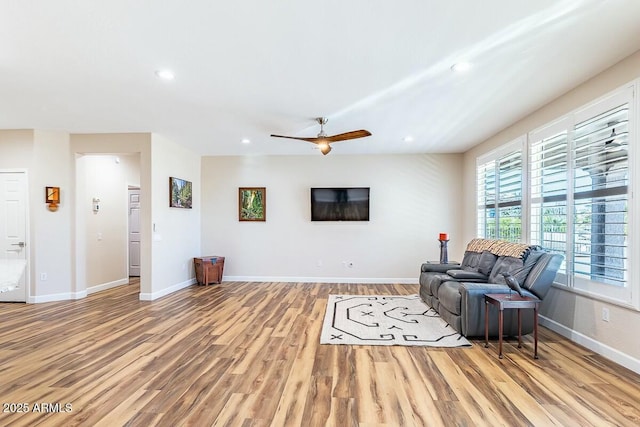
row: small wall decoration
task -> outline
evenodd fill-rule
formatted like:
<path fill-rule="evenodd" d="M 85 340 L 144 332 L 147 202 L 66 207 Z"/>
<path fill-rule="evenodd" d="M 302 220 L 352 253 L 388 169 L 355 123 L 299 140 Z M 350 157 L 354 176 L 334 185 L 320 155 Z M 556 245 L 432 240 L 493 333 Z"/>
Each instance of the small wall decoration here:
<path fill-rule="evenodd" d="M 48 205 L 48 209 L 53 212 L 57 211 L 60 200 L 60 187 L 45 187 L 45 201 Z"/>
<path fill-rule="evenodd" d="M 241 187 L 239 190 L 239 221 L 266 221 L 266 187 Z"/>
<path fill-rule="evenodd" d="M 177 178 L 171 177 L 169 179 L 170 207 L 183 208 L 192 209 L 192 182 Z"/>

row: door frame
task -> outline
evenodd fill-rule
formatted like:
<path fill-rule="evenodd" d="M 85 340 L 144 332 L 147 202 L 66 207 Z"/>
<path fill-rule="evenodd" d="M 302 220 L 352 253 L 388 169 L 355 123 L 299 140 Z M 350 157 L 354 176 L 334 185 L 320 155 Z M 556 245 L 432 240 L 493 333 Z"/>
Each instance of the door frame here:
<path fill-rule="evenodd" d="M 25 180 L 25 189 L 24 187 L 25 196 L 24 200 L 25 206 L 25 245 L 26 243 L 25 254 L 26 264 L 24 276 L 25 298 L 25 303 L 33 303 L 36 301 L 32 298 L 31 285 L 31 248 L 32 244 L 30 236 L 30 214 L 29 210 L 30 206 L 30 197 L 31 195 L 28 169 L 20 168 L 0 168 L 0 173 L 23 173 Z"/>

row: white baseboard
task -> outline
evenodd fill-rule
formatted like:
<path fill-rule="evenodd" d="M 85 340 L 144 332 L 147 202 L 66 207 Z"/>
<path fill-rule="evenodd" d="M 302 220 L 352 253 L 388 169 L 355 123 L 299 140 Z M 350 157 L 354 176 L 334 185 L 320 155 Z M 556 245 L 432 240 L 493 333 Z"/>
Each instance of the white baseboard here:
<path fill-rule="evenodd" d="M 222 280 L 227 281 L 254 282 L 291 282 L 314 283 L 354 283 L 377 284 L 418 284 L 418 278 L 364 278 L 342 277 L 292 277 L 286 276 L 282 277 L 276 276 L 224 276 Z"/>
<path fill-rule="evenodd" d="M 139 299 L 143 301 L 152 301 L 154 300 L 170 294 L 184 288 L 196 283 L 196 278 L 192 278 L 185 281 L 171 286 L 153 293 L 139 293 Z"/>
<path fill-rule="evenodd" d="M 56 294 L 42 295 L 29 297 L 27 300 L 28 303 L 42 303 L 59 301 L 72 300 L 82 299 L 87 297 L 87 290 L 78 292 L 60 293 Z"/>
<path fill-rule="evenodd" d="M 29 303 L 40 303 L 80 299 L 85 298 L 90 294 L 108 289 L 128 283 L 128 278 L 125 278 L 91 287 L 79 292 L 70 292 L 29 297 L 27 301 Z"/>
<path fill-rule="evenodd" d="M 418 284 L 418 278 L 363 278 L 341 277 L 292 277 L 286 276 L 282 277 L 276 276 L 224 276 L 223 281 L 230 281 L 253 282 L 282 282 L 293 283 L 297 282 L 306 283 L 354 283 L 377 284 Z M 108 289 L 128 283 L 128 279 L 121 279 L 115 281 L 91 287 L 84 291 L 46 295 L 42 295 L 28 298 L 27 303 L 41 303 L 59 301 L 80 299 L 86 297 L 90 294 Z M 196 283 L 196 279 L 192 278 L 159 291 L 151 293 L 140 293 L 139 299 L 145 301 L 152 301 L 167 295 Z"/>
<path fill-rule="evenodd" d="M 640 374 L 640 360 L 635 358 L 585 335 L 575 331 L 555 321 L 543 316 L 539 316 L 539 323 L 544 326 L 565 337 L 578 344 L 579 344 L 616 363 L 639 374 Z"/>
<path fill-rule="evenodd" d="M 118 280 L 98 285 L 87 288 L 87 294 L 91 294 L 97 292 L 105 290 L 122 285 L 130 283 L 128 278 L 124 278 Z"/>

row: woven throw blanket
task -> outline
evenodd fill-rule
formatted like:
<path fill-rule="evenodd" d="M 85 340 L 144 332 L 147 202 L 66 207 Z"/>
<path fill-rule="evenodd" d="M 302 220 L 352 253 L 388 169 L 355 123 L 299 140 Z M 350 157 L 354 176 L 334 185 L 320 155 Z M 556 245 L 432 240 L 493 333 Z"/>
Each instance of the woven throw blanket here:
<path fill-rule="evenodd" d="M 518 258 L 524 258 L 530 249 L 530 245 L 519 243 L 515 243 L 499 240 L 494 240 L 478 238 L 471 240 L 467 246 L 467 251 L 481 253 L 484 251 L 488 251 L 498 256 L 508 256 Z"/>

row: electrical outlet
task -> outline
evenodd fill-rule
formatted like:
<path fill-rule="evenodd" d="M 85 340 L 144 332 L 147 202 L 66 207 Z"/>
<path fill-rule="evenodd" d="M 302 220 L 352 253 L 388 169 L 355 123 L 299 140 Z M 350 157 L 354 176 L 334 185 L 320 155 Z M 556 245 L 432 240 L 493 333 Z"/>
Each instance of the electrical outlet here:
<path fill-rule="evenodd" d="M 41 273 L 40 276 L 40 280 L 42 281 L 46 281 L 48 276 L 47 277 L 47 273 Z"/>
<path fill-rule="evenodd" d="M 321 259 L 317 261 L 317 267 L 321 267 L 323 266 L 323 262 Z"/>
<path fill-rule="evenodd" d="M 609 322 L 610 320 L 610 313 L 608 308 L 607 307 L 603 307 L 602 310 L 602 320 L 606 322 Z"/>

